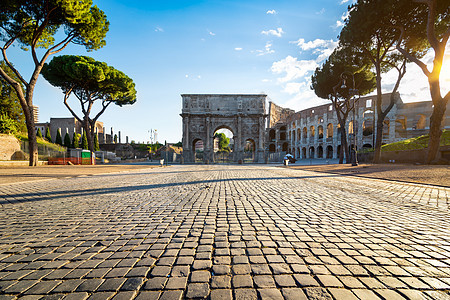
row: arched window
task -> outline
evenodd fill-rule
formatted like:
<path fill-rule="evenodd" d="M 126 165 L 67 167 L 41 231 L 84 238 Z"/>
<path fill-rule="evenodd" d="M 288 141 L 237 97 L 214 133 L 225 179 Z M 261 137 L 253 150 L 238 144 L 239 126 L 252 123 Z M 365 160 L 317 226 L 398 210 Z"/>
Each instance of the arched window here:
<path fill-rule="evenodd" d="M 327 138 L 332 138 L 333 136 L 333 124 L 331 123 L 330 122 L 327 126 Z"/>
<path fill-rule="evenodd" d="M 319 139 L 323 139 L 323 127 L 324 126 L 320 125 L 318 127 L 318 137 Z"/>

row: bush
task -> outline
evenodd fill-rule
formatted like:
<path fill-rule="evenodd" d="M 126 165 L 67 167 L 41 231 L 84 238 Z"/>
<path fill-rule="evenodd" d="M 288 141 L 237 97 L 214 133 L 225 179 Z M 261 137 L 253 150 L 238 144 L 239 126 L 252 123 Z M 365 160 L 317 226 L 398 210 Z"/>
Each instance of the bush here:
<path fill-rule="evenodd" d="M 55 141 L 55 143 L 62 146 L 63 144 L 62 138 L 59 128 L 57 131 L 57 135 Z"/>
<path fill-rule="evenodd" d="M 71 146 L 71 142 L 70 137 L 68 133 L 66 133 L 64 139 L 64 145 L 66 148 L 70 148 Z"/>
<path fill-rule="evenodd" d="M 36 136 L 37 134 L 37 137 L 42 139 L 43 138 L 42 133 L 40 129 L 41 128 L 38 128 L 37 132 Z"/>
<path fill-rule="evenodd" d="M 5 114 L 4 115 L 0 115 L 0 133 L 10 134 L 14 134 L 17 133 L 18 129 L 17 131 L 18 126 L 17 121 L 14 120 Z"/>
<path fill-rule="evenodd" d="M 46 128 L 45 138 L 48 142 L 52 142 L 52 138 L 51 136 L 49 127 Z"/>

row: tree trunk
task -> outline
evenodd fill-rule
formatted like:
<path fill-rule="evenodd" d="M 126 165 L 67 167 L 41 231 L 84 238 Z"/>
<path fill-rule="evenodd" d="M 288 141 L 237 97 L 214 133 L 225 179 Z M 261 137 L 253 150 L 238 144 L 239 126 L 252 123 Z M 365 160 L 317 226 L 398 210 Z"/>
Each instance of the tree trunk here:
<path fill-rule="evenodd" d="M 384 118 L 382 110 L 382 99 L 381 76 L 381 67 L 379 63 L 375 63 L 376 75 L 376 88 L 377 92 L 376 107 L 376 113 L 377 117 L 376 130 L 375 140 L 374 155 L 373 163 L 380 163 L 381 152 L 382 136 L 382 131 Z"/>
<path fill-rule="evenodd" d="M 430 94 L 431 92 L 432 101 L 434 105 L 433 111 L 430 120 L 429 141 L 426 160 L 425 163 L 428 164 L 435 163 L 439 149 L 440 143 L 440 138 L 442 133 L 441 126 L 444 119 L 446 108 L 448 102 L 449 94 L 442 98 L 440 91 L 439 77 L 435 76 L 432 74 L 429 78 Z"/>
<path fill-rule="evenodd" d="M 92 135 L 92 132 L 90 124 L 88 117 L 85 117 L 83 126 L 86 133 L 86 137 L 88 142 L 88 148 L 91 153 L 91 163 L 92 165 L 92 161 L 93 157 L 92 157 L 94 146 Z"/>
<path fill-rule="evenodd" d="M 445 114 L 447 101 L 446 102 L 442 97 L 440 101 L 433 101 L 434 107 L 430 120 L 429 141 L 426 160 L 425 164 L 430 164 L 435 162 L 437 158 L 438 153 L 440 144 L 440 139 L 442 132 L 441 128 L 442 122 Z"/>
<path fill-rule="evenodd" d="M 383 134 L 383 119 L 385 118 L 381 119 L 379 115 L 376 123 L 375 141 L 374 156 L 373 163 L 380 163 L 381 157 L 382 136 Z"/>
<path fill-rule="evenodd" d="M 344 120 L 344 127 L 341 123 L 341 152 L 345 153 L 345 157 L 346 163 L 350 163 L 349 151 L 348 146 L 347 135 L 345 127 L 345 124 L 346 120 Z M 343 148 L 343 152 L 342 150 Z"/>
<path fill-rule="evenodd" d="M 29 114 L 27 118 L 27 114 L 25 114 L 26 118 L 26 124 L 28 136 L 29 152 L 29 166 L 37 166 L 38 160 L 38 151 L 36 135 L 34 119 L 33 113 Z M 33 110 L 32 106 L 29 110 L 31 111 Z M 30 119 L 31 116 L 31 121 Z"/>

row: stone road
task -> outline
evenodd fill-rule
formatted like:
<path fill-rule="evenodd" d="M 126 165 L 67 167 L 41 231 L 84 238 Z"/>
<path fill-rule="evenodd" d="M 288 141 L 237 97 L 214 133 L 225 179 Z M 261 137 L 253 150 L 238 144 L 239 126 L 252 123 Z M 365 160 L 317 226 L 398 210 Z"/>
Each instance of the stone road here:
<path fill-rule="evenodd" d="M 178 299 L 187 298 L 240 299 L 450 299 L 450 189 L 318 173 L 264 166 L 173 166 L 125 173 L 6 185 L 0 185 L 0 299 Z"/>

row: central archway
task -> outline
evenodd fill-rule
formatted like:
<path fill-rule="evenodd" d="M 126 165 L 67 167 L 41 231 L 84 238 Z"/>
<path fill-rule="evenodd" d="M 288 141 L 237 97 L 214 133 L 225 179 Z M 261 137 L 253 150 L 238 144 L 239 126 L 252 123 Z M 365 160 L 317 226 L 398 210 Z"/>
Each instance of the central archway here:
<path fill-rule="evenodd" d="M 264 162 L 264 152 L 265 120 L 267 116 L 265 107 L 267 95 L 262 94 L 256 95 L 244 95 L 240 94 L 222 95 L 210 95 L 190 94 L 188 95 L 182 95 L 183 107 L 181 115 L 183 119 L 183 159 L 186 163 L 198 161 L 194 141 L 202 140 L 204 142 L 203 159 L 203 163 L 210 163 L 215 161 L 214 140 L 214 133 L 221 129 L 227 129 L 231 131 L 233 135 L 232 161 L 242 163 L 245 157 L 245 149 L 249 140 L 254 144 L 253 148 L 254 162 Z"/>
<path fill-rule="evenodd" d="M 213 162 L 218 163 L 230 163 L 234 161 L 234 134 L 230 128 L 226 126 L 220 126 L 214 130 L 213 139 L 213 152 L 214 150 L 213 158 Z"/>

